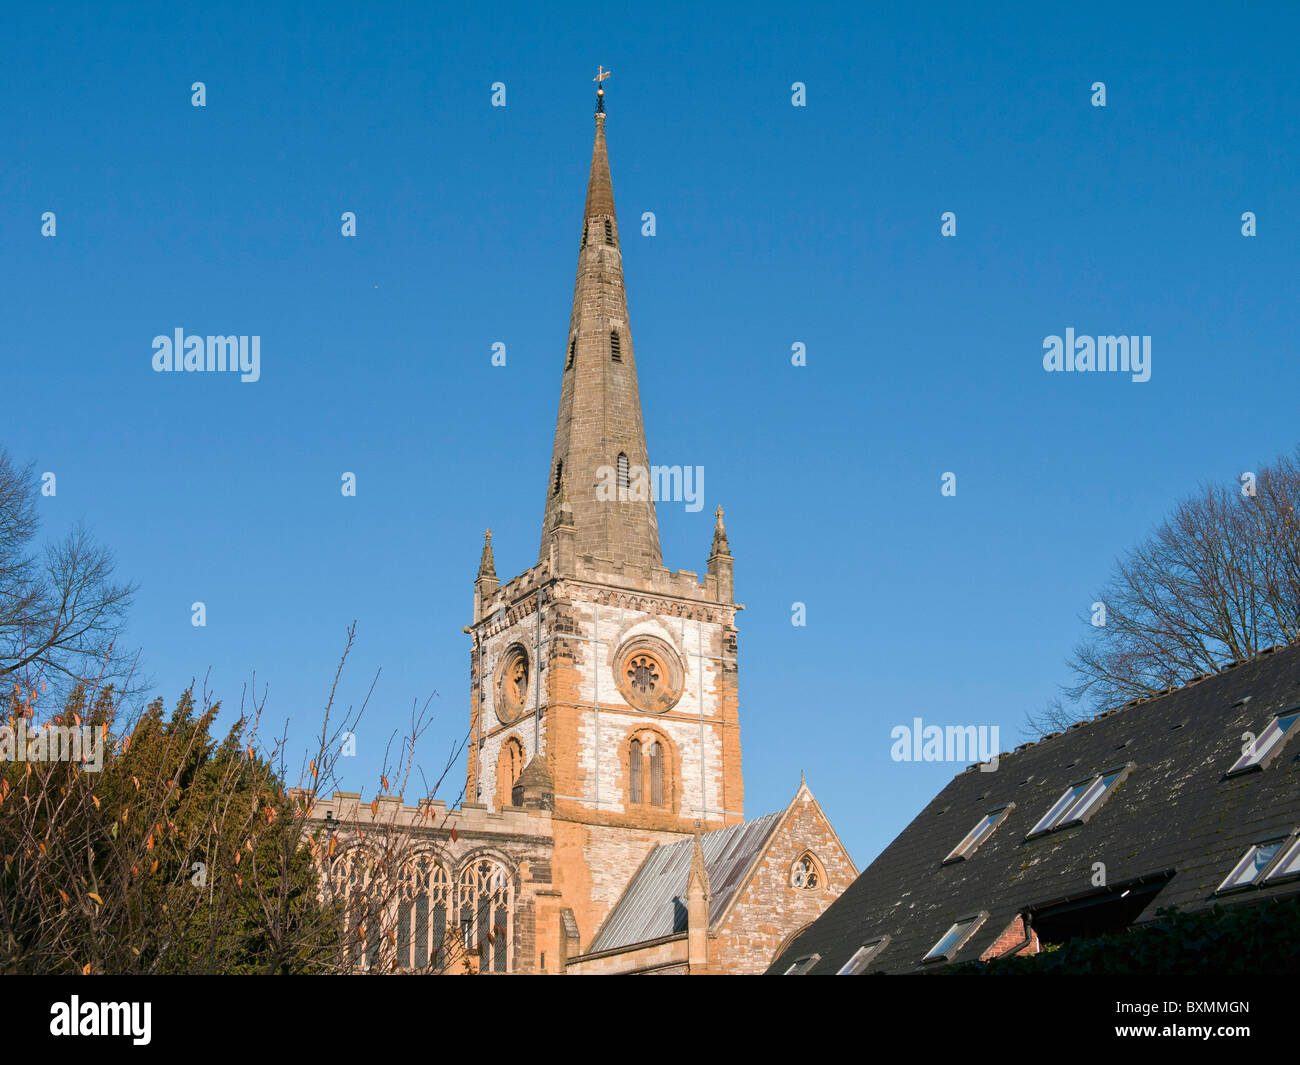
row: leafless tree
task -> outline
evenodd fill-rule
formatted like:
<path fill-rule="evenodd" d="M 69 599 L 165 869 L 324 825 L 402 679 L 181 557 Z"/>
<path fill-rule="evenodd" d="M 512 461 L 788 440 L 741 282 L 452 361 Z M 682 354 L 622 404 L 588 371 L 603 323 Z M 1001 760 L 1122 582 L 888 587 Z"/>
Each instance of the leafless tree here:
<path fill-rule="evenodd" d="M 106 549 L 95 545 L 84 527 L 76 527 L 61 540 L 49 543 L 39 552 L 33 545 L 39 531 L 38 503 L 40 490 L 33 466 L 18 468 L 7 452 L 0 450 L 0 684 L 30 689 L 42 684 L 63 694 L 79 683 L 115 683 L 120 690 L 132 668 L 130 657 L 117 644 L 135 587 L 114 581 L 114 559 Z"/>
<path fill-rule="evenodd" d="M 1300 634 L 1300 448 L 1232 485 L 1207 485 L 1175 507 L 1171 515 L 1118 562 L 1110 579 L 1095 599 L 1105 607 L 1104 624 L 1089 624 L 1089 636 L 1077 647 L 1070 662 L 1076 680 L 1064 689 L 1073 706 L 1056 702 L 1029 721 L 1038 733 L 1053 731 L 1082 716 L 1185 683 L 1196 676 L 1216 672 L 1229 662 L 1249 659 L 1270 646 L 1293 642 Z"/>

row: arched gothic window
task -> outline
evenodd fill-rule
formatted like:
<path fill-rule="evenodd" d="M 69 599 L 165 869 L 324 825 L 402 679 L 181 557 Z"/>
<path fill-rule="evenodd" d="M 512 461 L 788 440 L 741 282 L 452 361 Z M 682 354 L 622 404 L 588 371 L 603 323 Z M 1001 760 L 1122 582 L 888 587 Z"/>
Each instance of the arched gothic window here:
<path fill-rule="evenodd" d="M 664 741 L 655 734 L 638 731 L 637 737 L 629 740 L 627 747 L 627 762 L 628 780 L 627 801 L 629 806 L 643 806 L 668 807 L 671 803 L 671 774 L 669 766 L 669 751 Z"/>
<path fill-rule="evenodd" d="M 664 806 L 663 767 L 662 748 L 660 742 L 656 741 L 651 744 L 650 753 L 651 805 Z"/>
<path fill-rule="evenodd" d="M 566 369 L 572 368 L 574 364 L 576 352 L 576 338 L 571 338 L 571 339 L 568 351 L 568 357 L 566 365 Z"/>
<path fill-rule="evenodd" d="M 397 937 L 397 966 L 402 969 L 440 971 L 446 960 L 445 942 L 451 886 L 446 870 L 428 854 L 420 854 L 407 863 L 399 878 Z"/>
<path fill-rule="evenodd" d="M 605 243 L 610 245 L 614 244 L 612 223 L 609 218 L 604 218 L 604 225 Z"/>
<path fill-rule="evenodd" d="M 497 769 L 497 808 L 512 805 L 513 788 L 524 767 L 524 750 L 520 741 L 512 736 L 505 741 L 498 756 Z"/>
<path fill-rule="evenodd" d="M 640 804 L 642 800 L 642 750 L 640 741 L 633 739 L 629 746 L 629 801 L 633 804 Z"/>
<path fill-rule="evenodd" d="M 467 950 L 477 949 L 479 956 L 479 969 L 481 973 L 509 971 L 512 930 L 512 888 L 508 873 L 500 864 L 489 859 L 478 859 L 464 869 L 459 882 L 459 918 L 462 940 Z"/>
<path fill-rule="evenodd" d="M 555 475 L 553 491 L 557 494 L 560 492 L 562 482 L 563 468 L 563 462 L 557 462 L 555 469 Z"/>
<path fill-rule="evenodd" d="M 795 862 L 791 869 L 791 883 L 794 888 L 805 890 L 815 890 L 823 886 L 825 875 L 820 862 L 811 852 L 804 852 Z"/>
<path fill-rule="evenodd" d="M 622 500 L 626 499 L 629 486 L 629 463 L 628 456 L 624 453 L 619 453 L 617 461 L 617 478 L 618 498 Z"/>
<path fill-rule="evenodd" d="M 382 937 L 381 921 L 386 887 L 385 879 L 374 855 L 363 846 L 353 846 L 338 857 L 331 868 L 329 885 L 333 891 L 342 893 L 344 962 L 349 969 L 366 970 L 377 967 Z"/>

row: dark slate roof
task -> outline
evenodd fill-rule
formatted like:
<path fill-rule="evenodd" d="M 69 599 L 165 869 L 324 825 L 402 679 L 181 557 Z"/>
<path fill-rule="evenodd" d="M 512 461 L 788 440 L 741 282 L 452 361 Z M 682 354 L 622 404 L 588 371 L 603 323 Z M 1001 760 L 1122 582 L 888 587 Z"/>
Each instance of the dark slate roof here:
<path fill-rule="evenodd" d="M 971 767 L 956 777 L 827 910 L 774 961 L 769 973 L 783 973 L 796 958 L 821 954 L 811 973 L 835 973 L 861 945 L 882 935 L 892 937 L 867 970 L 871 972 L 917 972 L 923 957 L 957 920 L 985 910 L 990 916 L 952 960 L 976 960 L 1024 909 L 1091 892 L 1092 863 L 1104 861 L 1111 886 L 1174 869 L 1174 876 L 1140 913 L 1135 923 L 1152 919 L 1159 908 L 1201 909 L 1218 901 L 1227 906 L 1297 892 L 1295 880 L 1216 898 L 1212 894 L 1252 844 L 1300 828 L 1300 742 L 1293 735 L 1266 768 L 1226 778 L 1225 773 L 1241 753 L 1243 733 L 1260 734 L 1275 713 L 1300 704 L 1300 645 L 1279 647 L 1174 691 L 1115 710 L 1002 756 L 993 773 Z M 1028 833 L 1068 786 L 1088 775 L 1131 762 L 1135 767 L 1087 822 L 1026 840 Z M 1012 802 L 1016 808 L 968 860 L 942 865 L 943 860 L 987 812 Z"/>
<path fill-rule="evenodd" d="M 592 942 L 588 953 L 622 949 L 640 943 L 687 931 L 685 896 L 693 846 L 693 837 L 672 843 L 657 845 L 646 858 Z M 785 811 L 779 811 L 760 818 L 703 834 L 701 840 L 710 889 L 710 926 L 733 898 L 753 860 L 760 854 Z"/>

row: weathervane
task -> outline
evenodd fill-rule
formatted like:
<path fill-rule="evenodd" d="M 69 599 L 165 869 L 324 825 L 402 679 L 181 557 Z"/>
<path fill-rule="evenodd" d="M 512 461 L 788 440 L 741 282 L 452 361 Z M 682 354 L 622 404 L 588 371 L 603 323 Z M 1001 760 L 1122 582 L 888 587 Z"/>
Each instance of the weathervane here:
<path fill-rule="evenodd" d="M 603 81 L 609 77 L 612 72 L 604 70 L 603 64 L 598 67 L 598 75 L 593 79 L 597 84 L 597 114 L 604 114 L 603 96 L 604 97 Z"/>

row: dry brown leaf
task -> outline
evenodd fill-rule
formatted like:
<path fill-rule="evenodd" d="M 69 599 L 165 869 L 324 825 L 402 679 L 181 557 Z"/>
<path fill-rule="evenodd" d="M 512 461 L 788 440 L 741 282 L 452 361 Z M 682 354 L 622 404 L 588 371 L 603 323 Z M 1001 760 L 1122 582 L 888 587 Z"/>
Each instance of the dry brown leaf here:
<path fill-rule="evenodd" d="M 101 905 L 103 904 L 102 898 L 97 893 L 92 892 L 88 893 L 88 897 Z"/>

